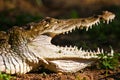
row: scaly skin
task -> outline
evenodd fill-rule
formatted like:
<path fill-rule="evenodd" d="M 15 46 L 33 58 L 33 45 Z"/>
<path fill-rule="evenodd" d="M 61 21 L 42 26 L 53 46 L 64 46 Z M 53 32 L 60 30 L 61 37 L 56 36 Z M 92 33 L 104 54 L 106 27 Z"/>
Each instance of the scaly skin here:
<path fill-rule="evenodd" d="M 39 68 L 41 65 L 50 70 L 57 72 L 75 72 L 88 66 L 98 59 L 99 59 L 97 55 L 97 54 L 101 54 L 101 52 L 98 47 L 98 51 L 88 51 L 90 52 L 80 49 L 82 48 L 78 49 L 77 47 L 63 47 L 57 46 L 51 43 L 52 38 L 57 35 L 66 33 L 70 32 L 77 27 L 79 29 L 81 29 L 86 28 L 86 32 L 89 28 L 92 28 L 92 25 L 97 24 L 101 21 L 99 20 L 105 21 L 108 23 L 114 19 L 115 18 L 115 14 L 112 13 L 107 11 L 104 11 L 102 15 L 99 15 L 87 18 L 73 19 L 60 20 L 52 18 L 46 18 L 41 21 L 37 23 L 31 23 L 25 26 L 26 27 L 31 28 L 29 29 L 25 29 L 21 27 L 15 27 L 15 26 L 6 32 L 1 31 L 0 34 L 0 71 L 3 72 L 10 74 L 26 73 L 32 70 Z M 113 52 L 114 51 L 110 52 L 113 53 Z"/>

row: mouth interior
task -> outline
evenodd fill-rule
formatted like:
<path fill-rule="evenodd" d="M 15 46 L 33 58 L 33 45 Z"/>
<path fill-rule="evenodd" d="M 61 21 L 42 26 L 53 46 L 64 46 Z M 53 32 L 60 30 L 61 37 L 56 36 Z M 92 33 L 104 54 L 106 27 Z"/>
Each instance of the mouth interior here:
<path fill-rule="evenodd" d="M 95 28 L 97 27 L 93 27 L 93 30 L 91 29 L 87 31 L 84 29 L 77 29 L 77 28 L 71 32 L 65 33 L 64 35 L 63 33 L 55 36 L 55 37 L 52 38 L 51 43 L 54 45 L 62 47 L 68 46 L 67 47 L 73 46 L 72 47 L 76 46 L 78 49 L 82 48 L 84 50 L 88 50 L 97 51 L 98 48 L 103 49 L 104 49 L 104 50 L 109 52 L 110 50 L 110 43 L 107 39 L 103 40 L 105 39 L 100 39 L 99 40 L 100 36 L 101 33 L 97 35 L 95 36 L 97 37 L 92 38 L 94 37 L 90 37 L 95 34 L 97 33 L 93 32 L 96 30 L 97 31 L 99 30 Z M 99 25 L 98 27 L 100 27 Z M 91 33 L 92 31 L 92 35 Z"/>
<path fill-rule="evenodd" d="M 56 35 L 53 39 L 52 37 L 51 43 L 57 46 L 65 47 L 66 46 L 70 47 L 71 45 L 72 47 L 77 46 L 79 49 L 80 47 L 85 48 L 84 45 L 84 41 L 85 43 L 88 38 L 86 34 L 86 36 L 82 36 L 84 35 L 83 31 L 85 30 L 74 29 L 76 30 L 68 33 Z M 80 33 L 81 33 L 81 34 L 80 35 Z M 83 41 L 83 39 L 84 39 L 84 40 Z"/>

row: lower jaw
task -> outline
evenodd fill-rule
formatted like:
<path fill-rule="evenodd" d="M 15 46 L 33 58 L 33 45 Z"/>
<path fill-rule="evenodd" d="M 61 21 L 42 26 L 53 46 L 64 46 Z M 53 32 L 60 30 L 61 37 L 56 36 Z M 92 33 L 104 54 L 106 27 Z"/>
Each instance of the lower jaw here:
<path fill-rule="evenodd" d="M 52 60 L 47 62 L 50 64 L 46 65 L 45 64 L 45 68 L 55 72 L 60 72 L 69 73 L 73 73 L 79 71 L 84 68 L 91 65 L 91 64 L 95 62 L 95 61 L 90 60 L 92 61 L 86 60 Z"/>

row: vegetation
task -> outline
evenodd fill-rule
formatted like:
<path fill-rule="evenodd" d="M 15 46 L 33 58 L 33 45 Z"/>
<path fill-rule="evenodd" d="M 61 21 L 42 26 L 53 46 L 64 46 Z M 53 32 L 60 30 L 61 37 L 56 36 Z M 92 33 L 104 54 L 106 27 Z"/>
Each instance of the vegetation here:
<path fill-rule="evenodd" d="M 6 74 L 4 74 L 0 72 L 0 80 L 10 80 L 12 77 L 10 75 Z"/>
<path fill-rule="evenodd" d="M 106 75 L 107 77 L 108 73 L 109 68 L 110 70 L 114 70 L 120 66 L 119 63 L 120 54 L 118 53 L 114 53 L 113 55 L 109 55 L 109 52 L 108 54 L 106 53 L 102 53 L 104 54 L 99 54 L 98 57 L 100 57 L 99 63 L 98 66 L 99 69 L 106 69 Z"/>

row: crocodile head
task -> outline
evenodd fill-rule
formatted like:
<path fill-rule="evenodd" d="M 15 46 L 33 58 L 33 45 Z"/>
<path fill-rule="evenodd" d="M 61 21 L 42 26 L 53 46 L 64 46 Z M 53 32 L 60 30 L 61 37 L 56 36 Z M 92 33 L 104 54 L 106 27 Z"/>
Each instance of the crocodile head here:
<path fill-rule="evenodd" d="M 44 64 L 45 68 L 46 68 L 53 71 L 58 72 L 74 72 L 79 71 L 79 70 L 84 68 L 92 63 L 98 59 L 97 53 L 98 54 L 104 53 L 103 52 L 103 50 L 99 50 L 99 48 L 98 47 L 98 51 L 91 51 L 83 50 L 82 48 L 78 49 L 77 46 L 71 47 L 66 46 L 64 47 L 60 46 L 56 46 L 56 45 L 51 43 L 51 41 L 55 36 L 59 36 L 61 34 L 70 33 L 77 28 L 80 29 L 81 29 L 85 28 L 87 32 L 90 27 L 91 29 L 93 25 L 97 25 L 101 22 L 100 21 L 106 22 L 107 24 L 112 21 L 115 17 L 116 16 L 112 13 L 107 11 L 104 11 L 102 15 L 97 15 L 92 17 L 76 19 L 72 19 L 60 20 L 52 18 L 49 18 L 49 17 L 45 19 L 39 23 L 39 26 L 36 25 L 36 29 L 35 27 L 31 28 L 31 31 L 30 33 L 28 32 L 32 37 L 33 35 L 32 39 L 30 36 L 30 41 L 32 41 L 28 44 L 29 50 L 30 50 L 34 53 L 36 53 L 40 55 L 41 57 L 45 59 L 46 63 Z M 41 29 L 41 32 L 39 32 L 40 30 L 38 29 Z M 31 33 L 35 33 L 35 34 L 31 34 Z M 113 52 L 112 49 L 111 52 Z M 31 32 L 33 31 L 35 32 Z M 41 25 L 43 26 L 40 26 Z"/>
<path fill-rule="evenodd" d="M 115 17 L 115 14 L 112 13 L 107 11 L 104 11 L 102 15 L 97 15 L 92 17 L 76 19 L 72 19 L 60 20 L 52 18 L 46 18 L 41 21 L 37 23 L 31 23 L 25 26 L 23 27 L 25 28 L 14 27 L 12 28 L 6 32 L 0 32 L 0 71 L 11 74 L 20 73 L 26 73 L 37 68 L 42 65 L 43 66 L 46 68 L 55 72 L 74 72 L 79 71 L 79 70 L 84 68 L 92 63 L 98 59 L 99 59 L 97 55 L 98 54 L 100 54 L 104 51 L 98 49 L 98 51 L 87 51 L 80 48 L 79 50 L 76 46 L 74 47 L 67 47 L 56 46 L 56 45 L 51 43 L 51 41 L 55 36 L 59 36 L 61 34 L 72 32 L 75 28 L 81 29 L 85 28 L 87 32 L 88 28 L 92 28 L 92 25 L 99 24 L 101 20 L 108 23 L 112 21 Z M 110 52 L 113 53 L 113 51 Z"/>

